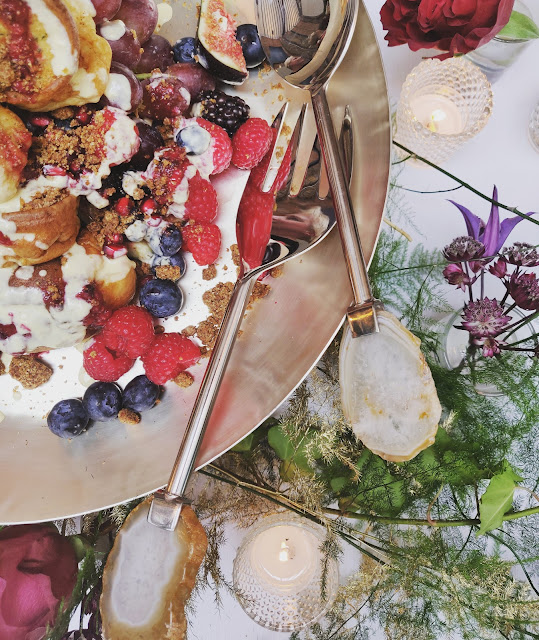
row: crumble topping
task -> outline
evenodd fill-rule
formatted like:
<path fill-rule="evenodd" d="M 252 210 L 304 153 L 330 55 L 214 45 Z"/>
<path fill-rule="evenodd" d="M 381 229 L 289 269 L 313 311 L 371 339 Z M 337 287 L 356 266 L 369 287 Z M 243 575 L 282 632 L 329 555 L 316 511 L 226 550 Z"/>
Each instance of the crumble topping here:
<path fill-rule="evenodd" d="M 128 408 L 124 408 L 119 411 L 118 418 L 122 423 L 129 425 L 134 425 L 140 423 L 142 417 L 138 413 L 131 409 Z"/>
<path fill-rule="evenodd" d="M 42 385 L 48 381 L 53 372 L 49 366 L 34 356 L 27 355 L 17 356 L 12 358 L 9 368 L 9 372 L 10 376 L 22 384 L 25 389 L 34 389 Z"/>
<path fill-rule="evenodd" d="M 193 384 L 194 380 L 193 376 L 189 372 L 185 371 L 179 374 L 173 380 L 175 384 L 181 388 L 188 388 Z"/>

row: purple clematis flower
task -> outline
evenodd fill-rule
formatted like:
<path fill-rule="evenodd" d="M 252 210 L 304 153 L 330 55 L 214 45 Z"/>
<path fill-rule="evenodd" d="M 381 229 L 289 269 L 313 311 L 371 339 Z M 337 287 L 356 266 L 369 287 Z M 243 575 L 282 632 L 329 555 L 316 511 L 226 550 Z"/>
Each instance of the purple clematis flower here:
<path fill-rule="evenodd" d="M 492 204 L 489 218 L 486 224 L 483 220 L 471 212 L 470 210 L 454 201 L 448 200 L 459 209 L 465 219 L 468 235 L 480 242 L 485 246 L 484 256 L 488 259 L 494 257 L 500 250 L 511 232 L 514 228 L 523 218 L 518 216 L 507 218 L 500 223 L 499 212 L 498 205 Z M 497 201 L 498 197 L 497 189 L 494 185 L 493 194 L 493 200 Z M 535 215 L 536 212 L 529 212 L 524 215 L 530 216 Z"/>

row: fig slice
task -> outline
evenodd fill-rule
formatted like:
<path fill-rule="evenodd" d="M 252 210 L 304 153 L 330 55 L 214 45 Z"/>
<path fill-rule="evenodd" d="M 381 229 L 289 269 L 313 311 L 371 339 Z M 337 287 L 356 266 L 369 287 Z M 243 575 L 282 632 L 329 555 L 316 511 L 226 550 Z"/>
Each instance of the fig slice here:
<path fill-rule="evenodd" d="M 205 531 L 190 506 L 182 507 L 180 520 L 174 532 L 166 531 L 148 523 L 147 516 L 152 497 L 148 498 L 131 512 L 118 534 L 107 560 L 103 576 L 103 587 L 100 603 L 104 640 L 181 640 L 185 638 L 187 625 L 185 613 L 185 607 L 195 583 L 197 573 L 206 551 L 207 541 Z"/>
<path fill-rule="evenodd" d="M 249 74 L 241 45 L 236 39 L 236 24 L 232 17 L 226 12 L 223 0 L 202 0 L 200 8 L 200 14 L 198 26 L 198 62 L 215 76 L 223 82 L 234 85 L 240 85 L 246 80 Z"/>

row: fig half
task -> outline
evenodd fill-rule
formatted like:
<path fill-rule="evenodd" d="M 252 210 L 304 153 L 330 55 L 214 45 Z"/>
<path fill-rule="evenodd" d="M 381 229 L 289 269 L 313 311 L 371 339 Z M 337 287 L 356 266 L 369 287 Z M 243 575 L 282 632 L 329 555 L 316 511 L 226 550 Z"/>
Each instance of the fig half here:
<path fill-rule="evenodd" d="M 236 23 L 226 11 L 222 0 L 202 0 L 201 4 L 197 35 L 198 39 L 198 60 L 201 65 L 223 82 L 233 85 L 240 85 L 247 79 L 248 73 L 241 45 L 236 39 Z"/>

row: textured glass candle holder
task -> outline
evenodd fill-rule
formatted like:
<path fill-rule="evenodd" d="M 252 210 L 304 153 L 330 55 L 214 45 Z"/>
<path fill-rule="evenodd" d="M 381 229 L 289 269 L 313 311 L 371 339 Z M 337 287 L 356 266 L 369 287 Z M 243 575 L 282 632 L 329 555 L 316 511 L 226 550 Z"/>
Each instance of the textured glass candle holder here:
<path fill-rule="evenodd" d="M 323 556 L 319 549 L 325 539 L 326 533 L 323 527 L 309 522 L 306 518 L 287 513 L 278 513 L 265 518 L 249 532 L 238 551 L 233 566 L 233 583 L 237 598 L 244 611 L 258 624 L 273 631 L 292 632 L 299 630 L 314 622 L 326 613 L 336 597 L 339 583 L 338 563 L 333 558 L 326 564 L 325 593 L 322 593 Z M 278 536 L 279 528 L 290 533 L 302 542 L 302 556 L 305 560 L 299 571 L 287 581 L 279 582 L 264 565 L 265 558 L 260 557 L 267 548 L 266 538 L 273 533 Z"/>
<path fill-rule="evenodd" d="M 539 102 L 535 107 L 530 117 L 528 130 L 530 142 L 536 151 L 539 152 Z"/>
<path fill-rule="evenodd" d="M 403 86 L 397 110 L 395 140 L 417 154 L 436 164 L 443 163 L 462 145 L 481 131 L 489 119 L 492 109 L 492 89 L 486 77 L 475 65 L 461 57 L 443 60 L 431 59 L 424 60 L 409 73 Z M 428 166 L 418 161 L 418 165 Z"/>

